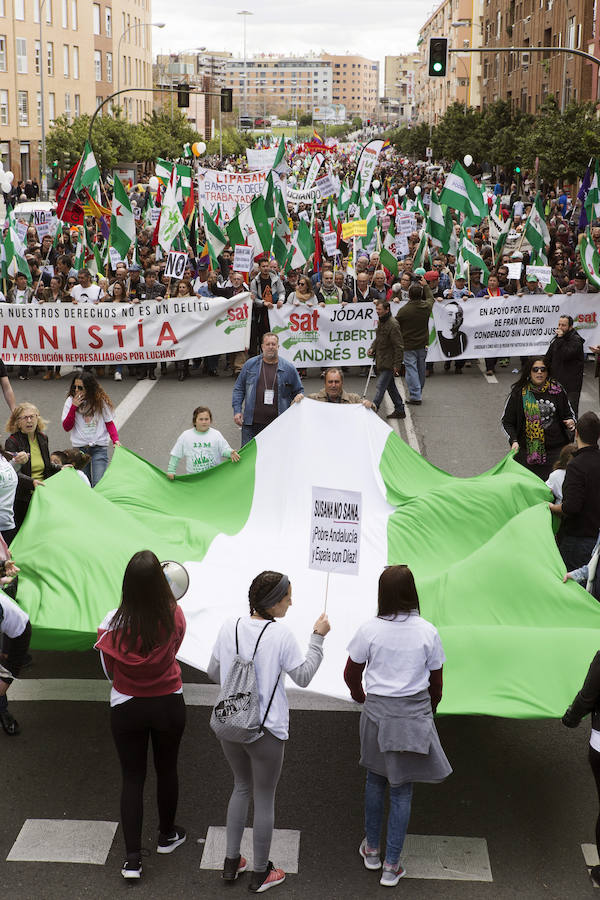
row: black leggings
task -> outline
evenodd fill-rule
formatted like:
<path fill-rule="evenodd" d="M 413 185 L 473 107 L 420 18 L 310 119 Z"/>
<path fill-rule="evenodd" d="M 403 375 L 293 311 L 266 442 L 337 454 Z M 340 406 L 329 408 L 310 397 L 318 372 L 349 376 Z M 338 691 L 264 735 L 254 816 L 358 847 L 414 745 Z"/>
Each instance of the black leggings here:
<path fill-rule="evenodd" d="M 159 817 L 159 829 L 162 834 L 169 834 L 173 831 L 178 799 L 177 759 L 180 741 L 185 727 L 186 713 L 183 695 L 176 693 L 162 696 L 146 698 L 135 698 L 111 708 L 111 728 L 122 768 L 121 819 L 127 855 L 140 853 L 143 812 L 143 792 L 147 766 L 148 741 L 151 737 L 157 781 L 157 798 Z"/>
<path fill-rule="evenodd" d="M 600 752 L 597 751 L 590 746 L 588 759 L 590 764 L 595 781 L 599 800 L 600 803 Z M 600 856 L 600 813 L 596 822 L 596 844 L 599 856 Z"/>

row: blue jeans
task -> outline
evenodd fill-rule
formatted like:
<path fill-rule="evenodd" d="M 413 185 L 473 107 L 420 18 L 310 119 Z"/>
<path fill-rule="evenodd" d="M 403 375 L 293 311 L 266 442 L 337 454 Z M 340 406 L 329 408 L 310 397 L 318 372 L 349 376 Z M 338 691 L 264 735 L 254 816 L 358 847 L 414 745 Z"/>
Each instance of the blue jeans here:
<path fill-rule="evenodd" d="M 586 565 L 587 565 L 592 555 L 596 542 L 597 538 L 591 537 L 578 537 L 570 535 L 559 535 L 558 542 L 558 548 L 568 572 Z"/>
<path fill-rule="evenodd" d="M 402 785 L 389 787 L 389 812 L 388 817 L 385 862 L 392 865 L 397 865 L 400 858 L 409 823 L 413 788 L 413 784 L 409 782 Z M 365 796 L 365 829 L 368 848 L 379 849 L 383 822 L 385 799 L 385 792 L 388 782 L 385 777 L 368 770 L 366 779 Z"/>
<path fill-rule="evenodd" d="M 425 377 L 426 367 L 425 363 L 427 352 L 427 348 L 414 350 L 404 350 L 404 362 L 406 371 L 405 378 L 407 387 L 409 391 L 410 399 L 415 400 L 420 400 L 425 382 Z"/>
<path fill-rule="evenodd" d="M 243 424 L 242 428 L 241 448 L 244 446 L 268 426 L 265 424 L 255 424 L 247 425 Z"/>
<path fill-rule="evenodd" d="M 376 387 L 376 391 L 374 400 L 374 404 L 378 409 L 387 390 L 388 393 L 394 405 L 394 410 L 400 411 L 404 410 L 404 405 L 394 379 L 394 374 L 393 370 L 384 370 L 379 373 Z"/>
<path fill-rule="evenodd" d="M 100 480 L 104 474 L 108 466 L 108 448 L 104 445 L 94 445 L 92 446 L 83 446 L 79 448 L 85 453 L 90 455 L 91 459 L 87 466 L 83 469 L 84 474 L 89 478 L 91 486 L 94 487 Z"/>

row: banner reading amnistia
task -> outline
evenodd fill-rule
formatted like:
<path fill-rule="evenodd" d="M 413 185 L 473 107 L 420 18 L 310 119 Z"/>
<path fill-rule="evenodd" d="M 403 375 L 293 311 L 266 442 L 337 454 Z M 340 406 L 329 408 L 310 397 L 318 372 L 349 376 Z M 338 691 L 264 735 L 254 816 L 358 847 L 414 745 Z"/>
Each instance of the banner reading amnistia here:
<path fill-rule="evenodd" d="M 600 323 L 598 317 L 598 294 L 575 294 L 569 295 L 555 294 L 551 296 L 542 294 L 473 298 L 465 300 L 450 300 L 434 304 L 433 315 L 435 335 L 427 353 L 427 362 L 486 357 L 510 357 L 544 352 L 555 335 L 559 317 L 563 315 L 572 316 L 575 327 L 585 341 L 585 349 L 598 344 L 600 337 Z"/>
<path fill-rule="evenodd" d="M 124 304 L 107 303 L 89 304 L 0 304 L 0 356 L 6 364 L 39 366 L 60 365 L 83 365 L 174 361 L 244 350 L 249 344 L 251 317 L 251 302 L 249 293 L 239 294 L 235 299 L 175 298 L 154 303 Z"/>

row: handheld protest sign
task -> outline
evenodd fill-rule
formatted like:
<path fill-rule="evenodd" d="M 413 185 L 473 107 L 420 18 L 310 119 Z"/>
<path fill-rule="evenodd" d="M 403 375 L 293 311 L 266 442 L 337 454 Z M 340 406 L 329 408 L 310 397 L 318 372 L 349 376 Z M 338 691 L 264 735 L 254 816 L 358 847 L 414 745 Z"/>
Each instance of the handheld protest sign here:
<path fill-rule="evenodd" d="M 161 562 L 161 566 L 164 574 L 175 598 L 178 602 L 184 596 L 188 589 L 189 585 L 189 575 L 184 566 L 177 562 L 170 560 Z"/>
<path fill-rule="evenodd" d="M 312 486 L 311 526 L 309 540 L 309 568 L 327 572 L 324 612 L 326 612 L 330 572 L 352 575 L 359 575 L 359 566 L 362 512 L 362 496 L 360 492 L 341 490 Z"/>

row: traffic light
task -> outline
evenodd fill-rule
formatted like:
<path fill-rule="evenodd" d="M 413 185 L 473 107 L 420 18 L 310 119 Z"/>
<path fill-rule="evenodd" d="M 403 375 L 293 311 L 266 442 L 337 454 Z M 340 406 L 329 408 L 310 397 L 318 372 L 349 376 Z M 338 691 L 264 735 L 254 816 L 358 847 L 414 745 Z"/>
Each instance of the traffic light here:
<path fill-rule="evenodd" d="M 428 75 L 435 77 L 445 77 L 447 70 L 448 42 L 448 38 L 430 38 L 429 45 L 429 68 Z"/>
<path fill-rule="evenodd" d="M 189 98 L 190 86 L 186 82 L 181 84 L 177 85 L 177 104 L 179 108 L 189 108 Z"/>
<path fill-rule="evenodd" d="M 521 173 L 521 167 L 520 165 L 516 165 L 515 168 L 515 173 L 518 175 L 522 174 Z"/>
<path fill-rule="evenodd" d="M 232 112 L 232 99 L 233 89 L 223 88 L 221 90 L 220 104 L 221 104 L 220 108 L 222 113 L 228 113 Z"/>

